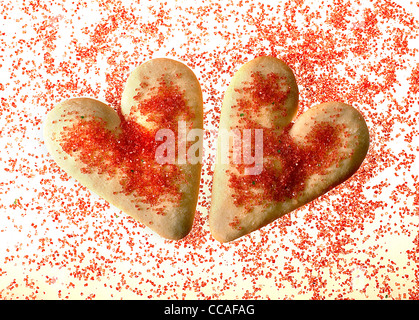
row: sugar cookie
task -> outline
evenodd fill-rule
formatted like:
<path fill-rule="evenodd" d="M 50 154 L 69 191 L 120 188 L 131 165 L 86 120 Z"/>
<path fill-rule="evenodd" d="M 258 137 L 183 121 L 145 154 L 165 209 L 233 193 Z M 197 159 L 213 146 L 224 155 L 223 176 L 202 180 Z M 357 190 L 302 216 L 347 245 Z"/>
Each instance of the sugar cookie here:
<path fill-rule="evenodd" d="M 367 125 L 361 113 L 351 106 L 340 102 L 328 102 L 313 107 L 292 122 L 297 112 L 298 100 L 298 89 L 293 72 L 283 61 L 273 57 L 259 57 L 243 65 L 233 77 L 224 97 L 220 120 L 220 131 L 212 191 L 212 202 L 209 220 L 212 235 L 221 242 L 228 242 L 250 233 L 322 195 L 354 174 L 361 164 L 367 153 L 369 145 L 369 135 Z M 223 150 L 221 141 L 223 133 L 233 131 L 237 133 L 225 139 L 229 145 Z M 245 143 L 245 134 L 246 130 L 252 133 L 251 145 Z M 252 162 L 244 161 L 247 146 L 251 155 Z M 256 140 L 257 132 L 263 132 L 263 140 Z M 220 161 L 226 158 L 224 150 L 228 150 L 228 161 Z M 233 140 L 238 136 L 239 144 Z M 249 168 L 260 168 L 251 172 Z M 256 155 L 262 152 L 262 158 Z"/>
<path fill-rule="evenodd" d="M 172 134 L 177 139 L 174 143 L 178 147 L 179 123 L 183 124 L 184 131 L 203 128 L 203 105 L 201 89 L 197 79 L 193 72 L 183 64 L 174 60 L 161 58 L 151 60 L 137 67 L 128 77 L 122 96 L 121 107 L 117 110 L 97 100 L 88 98 L 75 98 L 61 102 L 48 113 L 44 125 L 44 137 L 47 149 L 60 167 L 83 185 L 126 213 L 164 237 L 170 239 L 180 239 L 187 235 L 191 229 L 196 208 L 200 181 L 201 163 L 200 159 L 193 164 L 186 161 L 177 161 L 185 156 L 179 152 L 175 156 L 175 162 L 157 162 L 156 152 L 163 143 L 168 143 L 169 136 L 159 135 L 161 128 Z M 185 141 L 185 148 L 193 142 Z M 203 144 L 200 139 L 196 144 Z"/>

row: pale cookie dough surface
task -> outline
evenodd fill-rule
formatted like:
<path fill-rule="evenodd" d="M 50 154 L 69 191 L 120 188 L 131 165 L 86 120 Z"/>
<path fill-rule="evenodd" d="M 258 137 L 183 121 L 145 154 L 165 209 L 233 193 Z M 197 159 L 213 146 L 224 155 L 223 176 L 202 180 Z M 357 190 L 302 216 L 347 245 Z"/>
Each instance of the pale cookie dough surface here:
<path fill-rule="evenodd" d="M 192 227 L 198 196 L 201 167 L 201 163 L 177 165 L 181 177 L 175 181 L 179 192 L 179 201 L 174 201 L 170 195 L 164 194 L 154 195 L 159 198 L 157 204 L 151 205 L 133 192 L 124 192 L 122 186 L 126 173 L 122 164 L 113 171 L 104 172 L 94 168 L 86 168 L 86 163 L 80 160 L 77 152 L 68 155 L 63 149 L 63 138 L 70 127 L 84 126 L 85 121 L 99 121 L 103 129 L 113 135 L 118 137 L 122 133 L 120 116 L 135 122 L 146 129 L 159 129 L 159 122 L 147 123 L 147 115 L 141 114 L 141 106 L 142 100 L 135 101 L 132 96 L 143 93 L 150 99 L 162 80 L 179 88 L 179 99 L 183 100 L 193 117 L 184 120 L 181 113 L 178 118 L 173 119 L 173 126 L 177 126 L 177 120 L 183 120 L 188 124 L 188 128 L 202 129 L 203 123 L 203 107 L 201 90 L 197 79 L 192 71 L 180 62 L 168 59 L 154 59 L 138 67 L 130 74 L 123 93 L 120 115 L 114 109 L 99 101 L 88 98 L 76 98 L 67 100 L 60 103 L 49 112 L 44 123 L 44 138 L 46 146 L 51 155 L 59 166 L 77 181 L 121 210 L 165 238 L 170 239 L 180 239 L 186 236 Z M 158 177 L 144 175 L 144 179 L 160 179 L 165 175 L 164 171 L 168 168 L 157 163 L 147 163 L 153 170 L 158 173 Z M 103 156 L 105 162 L 100 165 L 106 168 L 107 164 L 106 155 L 107 146 L 105 142 L 100 151 L 91 156 Z M 141 177 L 135 177 L 140 185 L 134 187 L 146 194 L 148 190 L 141 190 Z M 158 113 L 160 108 L 165 108 L 163 104 L 155 106 L 154 113 Z M 138 106 L 135 112 L 129 112 L 133 106 Z M 134 140 L 139 137 L 127 137 Z M 140 152 L 137 157 L 142 157 Z M 115 164 L 109 163 L 110 167 Z"/>
<path fill-rule="evenodd" d="M 224 100 L 220 120 L 220 128 L 229 129 L 248 129 L 249 125 L 264 129 L 264 145 L 263 170 L 260 176 L 244 177 L 238 166 L 231 161 L 227 164 L 220 161 L 222 155 L 218 150 L 213 182 L 212 203 L 209 219 L 212 236 L 221 242 L 231 241 L 257 230 L 273 221 L 320 196 L 347 179 L 358 169 L 366 155 L 369 144 L 369 134 L 364 118 L 355 108 L 341 102 L 331 102 L 318 105 L 305 112 L 294 123 L 290 123 L 297 112 L 298 91 L 292 71 L 281 60 L 270 57 L 260 57 L 249 62 L 239 69 L 233 77 Z M 265 109 L 259 114 L 255 114 L 254 110 L 243 110 L 243 106 L 253 105 L 240 103 L 240 99 L 246 95 L 241 89 L 253 81 L 254 73 L 264 69 L 265 76 L 271 73 L 279 75 L 279 79 L 285 79 L 288 87 L 273 86 L 279 90 L 283 90 L 287 96 L 281 102 L 286 113 L 270 112 Z M 287 193 L 280 190 L 281 184 L 276 181 L 280 181 L 292 171 L 287 183 L 295 190 Z M 237 191 L 231 181 L 233 176 L 238 181 L 248 181 L 248 187 Z M 270 135 L 277 140 L 277 153 L 268 151 Z M 311 158 L 315 159 L 317 153 L 323 156 L 324 160 L 320 159 L 318 164 L 309 162 Z M 315 132 L 329 132 L 327 137 L 315 136 Z M 251 115 L 251 121 L 246 122 L 242 120 L 247 112 Z M 237 204 L 240 197 L 246 201 L 248 196 L 248 202 Z M 295 152 L 295 162 L 293 153 L 286 150 L 291 146 Z M 272 84 L 264 91 L 271 94 Z M 320 145 L 309 146 L 313 141 Z M 286 195 L 282 197 L 277 195 L 282 192 Z M 292 166 L 301 167 L 300 169 L 289 168 Z M 258 187 L 265 183 L 265 188 Z M 271 180 L 273 185 L 267 186 Z M 247 94 L 249 100 L 252 94 Z M 297 175 L 300 171 L 302 178 Z M 220 150 L 220 136 L 218 146 Z M 304 161 L 308 162 L 304 168 Z M 322 145 L 321 139 L 325 139 Z"/>
<path fill-rule="evenodd" d="M 245 64 L 239 69 L 231 80 L 230 84 L 227 89 L 224 96 L 222 110 L 220 118 L 220 128 L 224 128 L 229 129 L 237 124 L 237 120 L 241 119 L 240 114 L 246 113 L 246 115 L 250 115 L 256 122 L 266 127 L 271 128 L 286 125 L 295 117 L 297 111 L 298 99 L 298 87 L 292 70 L 281 60 L 271 57 L 263 57 L 256 58 Z M 259 114 L 252 113 L 250 110 L 243 110 L 238 114 L 233 114 L 231 108 L 240 100 L 249 94 L 243 90 L 253 73 L 259 73 L 263 76 L 274 73 L 284 78 L 287 88 L 289 91 L 283 104 L 283 108 L 286 114 L 282 114 L 281 110 L 274 110 L 272 103 L 268 102 L 263 104 L 258 110 Z M 284 84 L 280 83 L 279 88 L 283 88 Z"/>
<path fill-rule="evenodd" d="M 311 176 L 307 181 L 307 186 L 301 198 L 300 202 L 308 202 L 324 193 L 324 191 L 332 188 L 349 178 L 352 174 L 356 172 L 362 163 L 368 151 L 369 145 L 369 132 L 365 121 L 361 113 L 350 105 L 339 102 L 327 102 L 315 106 L 305 112 L 298 118 L 290 131 L 290 136 L 299 144 L 305 144 L 305 138 L 317 123 L 329 123 L 333 125 L 340 125 L 344 127 L 340 134 L 340 143 L 338 148 L 333 151 L 339 154 L 340 162 L 328 168 L 326 174 L 316 174 Z"/>
<path fill-rule="evenodd" d="M 183 90 L 184 98 L 193 110 L 195 117 L 191 120 L 194 128 L 203 128 L 203 105 L 201 87 L 194 73 L 190 70 L 184 68 L 186 67 L 183 63 L 173 60 L 165 58 L 157 58 L 142 64 L 132 71 L 127 80 L 121 99 L 121 110 L 124 115 L 136 117 L 136 121 L 147 128 L 155 128 L 159 126 L 158 122 L 147 120 L 147 114 L 142 113 L 140 108 L 136 108 L 141 102 L 150 98 L 154 93 L 153 88 L 156 88 L 161 81 L 175 85 Z"/>

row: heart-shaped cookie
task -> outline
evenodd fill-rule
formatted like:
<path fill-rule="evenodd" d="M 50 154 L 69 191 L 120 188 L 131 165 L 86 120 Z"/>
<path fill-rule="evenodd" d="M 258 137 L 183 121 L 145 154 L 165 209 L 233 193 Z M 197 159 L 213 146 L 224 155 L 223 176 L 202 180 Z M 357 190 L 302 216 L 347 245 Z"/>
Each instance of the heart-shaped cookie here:
<path fill-rule="evenodd" d="M 250 233 L 322 195 L 354 174 L 361 164 L 367 153 L 369 145 L 369 132 L 363 116 L 353 107 L 339 102 L 329 102 L 318 105 L 308 110 L 292 122 L 297 112 L 298 102 L 298 89 L 293 72 L 283 61 L 273 57 L 258 57 L 242 66 L 233 77 L 224 97 L 220 120 L 217 156 L 213 181 L 211 210 L 209 220 L 212 235 L 221 242 L 228 242 Z"/>
<path fill-rule="evenodd" d="M 121 107 L 117 110 L 97 100 L 88 98 L 75 98 L 61 102 L 49 112 L 44 123 L 44 139 L 47 148 L 58 165 L 83 185 L 126 213 L 164 237 L 170 239 L 181 239 L 191 231 L 199 190 L 202 153 L 189 152 L 189 148 L 194 151 L 202 150 L 202 139 L 199 135 L 203 127 L 203 105 L 201 89 L 197 78 L 187 66 L 174 60 L 161 58 L 151 60 L 139 66 L 129 75 L 122 96 Z"/>

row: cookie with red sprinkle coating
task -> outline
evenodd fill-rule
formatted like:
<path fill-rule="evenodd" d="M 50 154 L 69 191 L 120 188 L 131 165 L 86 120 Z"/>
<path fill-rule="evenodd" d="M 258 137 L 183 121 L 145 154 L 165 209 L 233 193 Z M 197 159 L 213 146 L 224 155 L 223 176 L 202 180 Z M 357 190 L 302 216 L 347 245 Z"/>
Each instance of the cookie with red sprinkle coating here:
<path fill-rule="evenodd" d="M 157 154 L 164 141 L 164 135 L 158 135 L 162 128 L 178 139 L 180 122 L 184 131 L 203 128 L 203 103 L 200 85 L 194 73 L 186 65 L 174 60 L 162 58 L 151 60 L 141 65 L 131 72 L 127 80 L 122 96 L 121 107 L 116 110 L 97 100 L 89 98 L 73 98 L 60 103 L 49 112 L 44 123 L 44 140 L 51 155 L 59 166 L 83 185 L 115 206 L 167 239 L 180 239 L 186 236 L 192 227 L 198 197 L 201 167 L 201 159 L 195 159 L 194 163 L 185 160 L 186 155 L 176 152 L 172 161 L 159 161 Z M 179 141 L 173 139 L 172 144 L 173 150 L 178 150 Z M 192 142 L 185 140 L 183 149 L 187 150 Z M 198 140 L 195 144 L 202 149 L 202 140 Z"/>
<path fill-rule="evenodd" d="M 280 217 L 310 202 L 346 180 L 357 171 L 367 153 L 369 146 L 369 132 L 365 121 L 360 112 L 350 105 L 340 102 L 326 102 L 313 107 L 294 120 L 298 106 L 298 87 L 292 70 L 279 58 L 262 56 L 244 64 L 234 75 L 224 97 L 220 120 L 217 158 L 213 181 L 211 209 L 209 219 L 212 236 L 221 242 L 229 242 L 259 229 Z M 250 142 L 245 143 L 245 131 L 252 133 Z M 233 131 L 237 133 L 225 139 L 222 133 Z M 256 138 L 257 130 L 263 134 L 261 140 Z M 246 152 L 251 155 L 248 162 L 244 160 Z M 233 140 L 239 137 L 239 145 Z M 259 170 L 250 170 L 259 166 Z M 222 140 L 228 143 L 227 148 Z"/>

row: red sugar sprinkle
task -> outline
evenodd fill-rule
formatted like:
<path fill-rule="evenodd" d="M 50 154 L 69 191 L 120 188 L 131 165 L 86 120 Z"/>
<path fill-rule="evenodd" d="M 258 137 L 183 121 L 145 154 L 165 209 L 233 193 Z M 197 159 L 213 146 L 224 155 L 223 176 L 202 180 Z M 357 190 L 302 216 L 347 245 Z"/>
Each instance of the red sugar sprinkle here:
<path fill-rule="evenodd" d="M 342 146 L 340 135 L 345 133 L 345 128 L 341 125 L 333 126 L 327 123 L 316 123 L 311 132 L 305 139 L 304 145 L 297 145 L 289 134 L 292 124 L 288 125 L 280 134 L 274 129 L 262 126 L 252 119 L 254 114 L 258 115 L 262 107 L 270 104 L 272 112 L 280 111 L 281 116 L 287 116 L 287 112 L 284 106 L 284 101 L 289 91 L 289 87 L 285 79 L 280 79 L 277 74 L 269 73 L 264 77 L 259 72 L 251 74 L 252 80 L 241 91 L 248 94 L 243 98 L 239 99 L 238 103 L 231 108 L 238 114 L 243 129 L 263 129 L 264 139 L 263 143 L 264 163 L 263 171 L 258 175 L 244 175 L 244 171 L 247 165 L 243 164 L 234 165 L 239 174 L 231 173 L 229 179 L 229 184 L 234 190 L 233 196 L 235 205 L 244 207 L 248 212 L 258 205 L 268 205 L 273 202 L 277 202 L 296 197 L 305 187 L 305 180 L 312 174 L 325 174 L 324 168 L 328 168 L 334 163 L 338 164 L 342 157 L 335 151 Z M 240 221 L 233 221 L 231 227 L 237 227 Z M 252 154 L 256 153 L 254 143 L 252 149 Z M 281 168 L 286 170 L 277 170 L 278 163 Z"/>
<path fill-rule="evenodd" d="M 180 92 L 180 89 L 172 83 L 166 83 L 165 79 L 160 79 L 158 88 L 149 88 L 149 90 L 153 92 L 153 96 L 145 101 L 141 101 L 142 95 L 140 92 L 133 98 L 140 103 L 131 110 L 131 114 L 135 112 L 140 112 L 145 115 L 147 115 L 147 120 L 158 123 L 161 128 L 169 129 L 177 132 L 178 125 L 177 121 L 181 120 L 186 121 L 190 121 L 194 116 L 192 111 L 186 104 L 183 92 Z M 147 88 L 148 84 L 144 84 L 141 86 Z"/>
<path fill-rule="evenodd" d="M 175 120 L 183 118 L 190 119 L 191 115 L 183 96 L 175 86 L 161 82 L 155 93 L 151 97 L 139 103 L 136 107 L 132 109 L 127 121 L 121 113 L 120 134 L 113 133 L 105 128 L 106 124 L 102 121 L 80 115 L 76 122 L 70 127 L 66 127 L 60 139 L 62 150 L 85 164 L 81 171 L 87 174 L 95 172 L 108 175 L 110 177 L 120 176 L 120 183 L 122 187 L 122 192 L 126 195 L 133 194 L 139 201 L 143 201 L 153 206 L 158 205 L 161 194 L 167 194 L 167 199 L 176 203 L 180 200 L 179 183 L 185 179 L 176 164 L 167 164 L 161 165 L 155 162 L 156 149 L 161 142 L 155 140 L 156 133 L 159 128 L 177 130 L 177 124 Z M 162 125 L 158 128 L 149 130 L 134 122 L 131 115 L 139 110 L 148 117 L 149 121 L 155 121 Z M 141 96 L 134 97 L 140 101 Z M 159 212 L 164 213 L 163 208 Z"/>
<path fill-rule="evenodd" d="M 286 111 L 283 107 L 283 102 L 289 91 L 289 87 L 285 79 L 281 79 L 276 73 L 270 73 L 264 76 L 259 72 L 251 74 L 252 82 L 242 89 L 243 92 L 248 94 L 250 99 L 241 99 L 235 107 L 239 112 L 245 110 L 250 110 L 252 114 L 260 115 L 261 106 L 272 105 L 271 111 L 273 112 L 281 111 L 281 116 L 287 116 Z M 254 128 L 254 124 L 252 124 L 249 128 Z"/>
<path fill-rule="evenodd" d="M 261 174 L 253 176 L 251 175 L 243 175 L 246 165 L 243 164 L 237 165 L 239 174 L 231 174 L 229 181 L 235 192 L 233 195 L 234 199 L 234 203 L 238 206 L 244 206 L 247 211 L 258 205 L 268 205 L 273 202 L 277 202 L 296 197 L 305 187 L 305 180 L 310 176 L 314 174 L 326 174 L 325 169 L 334 164 L 338 164 L 341 159 L 336 151 L 342 144 L 339 135 L 343 132 L 344 128 L 340 126 L 333 126 L 328 123 L 316 123 L 310 133 L 305 140 L 306 144 L 302 146 L 296 144 L 289 134 L 292 124 L 288 125 L 280 135 L 271 130 L 264 130 L 264 159 L 269 159 L 264 164 L 264 169 Z M 278 170 L 277 165 L 278 160 L 282 169 L 286 167 L 286 170 Z M 264 196 L 260 197 L 261 191 Z"/>

